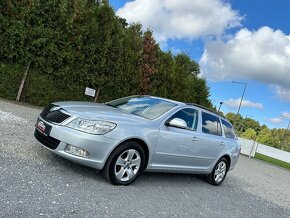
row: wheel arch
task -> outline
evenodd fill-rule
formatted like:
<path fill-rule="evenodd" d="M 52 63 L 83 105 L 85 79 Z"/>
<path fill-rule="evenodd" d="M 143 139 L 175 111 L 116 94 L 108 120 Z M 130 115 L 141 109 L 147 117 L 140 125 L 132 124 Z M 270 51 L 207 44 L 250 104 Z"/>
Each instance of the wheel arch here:
<path fill-rule="evenodd" d="M 229 166 L 228 167 L 228 171 L 230 169 L 231 165 L 231 158 L 229 154 L 224 154 L 224 155 L 220 157 L 221 158 L 219 159 L 224 158 L 227 160 Z"/>
<path fill-rule="evenodd" d="M 105 164 L 106 164 L 108 160 L 114 151 L 125 143 L 128 142 L 132 141 L 137 143 L 140 144 L 144 151 L 145 155 L 145 160 L 144 169 L 141 170 L 144 171 L 147 167 L 149 160 L 149 147 L 147 143 L 143 140 L 139 138 L 135 137 L 131 137 L 133 138 L 128 138 L 118 143 L 115 147 L 110 153 L 106 159 Z"/>

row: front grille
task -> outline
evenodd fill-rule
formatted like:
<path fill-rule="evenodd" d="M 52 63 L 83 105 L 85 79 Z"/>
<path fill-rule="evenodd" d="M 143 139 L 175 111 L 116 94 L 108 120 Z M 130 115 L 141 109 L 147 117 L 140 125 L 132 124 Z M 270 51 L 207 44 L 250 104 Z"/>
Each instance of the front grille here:
<path fill-rule="evenodd" d="M 41 116 L 46 117 L 52 108 L 56 106 L 57 105 L 51 104 L 49 106 L 45 107 L 41 113 Z"/>
<path fill-rule="evenodd" d="M 49 148 L 54 150 L 55 149 L 57 148 L 60 143 L 60 141 L 50 136 L 47 136 L 41 133 L 37 130 L 35 130 L 34 133 L 35 138 L 42 144 Z"/>
<path fill-rule="evenodd" d="M 51 104 L 48 107 L 44 108 L 40 115 L 45 121 L 56 123 L 61 123 L 70 117 L 71 116 L 61 111 L 62 109 L 59 106 Z M 54 107 L 59 107 L 55 110 L 51 111 Z"/>

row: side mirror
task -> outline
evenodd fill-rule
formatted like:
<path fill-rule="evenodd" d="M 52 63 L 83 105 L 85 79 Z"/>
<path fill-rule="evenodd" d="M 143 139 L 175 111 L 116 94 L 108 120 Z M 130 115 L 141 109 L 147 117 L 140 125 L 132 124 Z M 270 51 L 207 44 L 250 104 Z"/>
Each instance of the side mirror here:
<path fill-rule="evenodd" d="M 182 119 L 178 118 L 173 118 L 175 119 L 170 120 L 172 121 L 166 122 L 166 126 L 170 126 L 180 128 L 186 129 L 187 127 L 187 126 L 186 122 Z"/>

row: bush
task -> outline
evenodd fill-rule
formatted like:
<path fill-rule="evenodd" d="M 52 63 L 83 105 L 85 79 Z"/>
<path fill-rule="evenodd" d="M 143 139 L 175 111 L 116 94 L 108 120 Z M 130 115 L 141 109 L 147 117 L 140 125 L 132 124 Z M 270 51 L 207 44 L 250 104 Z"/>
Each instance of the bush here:
<path fill-rule="evenodd" d="M 0 85 L 0 97 L 6 98 L 11 100 L 15 100 L 16 98 L 19 87 L 21 81 L 22 73 L 24 70 L 24 68 L 18 65 L 9 65 L 2 63 L 0 63 L 0 76 L 1 80 Z"/>
<path fill-rule="evenodd" d="M 45 106 L 51 102 L 67 100 L 79 100 L 92 101 L 93 99 L 87 96 L 85 96 L 84 91 L 86 86 L 76 81 L 72 81 L 68 83 L 63 79 L 56 78 L 52 75 L 45 74 L 38 71 L 30 68 L 22 94 L 21 101 L 35 105 L 41 106 Z M 18 65 L 7 65 L 2 63 L 0 70 L 0 75 L 2 79 L 0 85 L 0 97 L 6 98 L 11 100 L 15 100 L 19 87 L 22 77 L 25 68 Z"/>

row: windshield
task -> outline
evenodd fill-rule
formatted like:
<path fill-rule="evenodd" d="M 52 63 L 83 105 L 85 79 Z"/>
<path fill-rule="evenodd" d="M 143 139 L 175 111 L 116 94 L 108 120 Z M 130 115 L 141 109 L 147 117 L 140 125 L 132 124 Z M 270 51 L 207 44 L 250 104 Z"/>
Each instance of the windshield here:
<path fill-rule="evenodd" d="M 165 100 L 160 99 L 147 96 L 130 96 L 132 97 L 127 97 L 119 99 L 106 103 L 106 105 L 114 107 L 128 112 L 148 119 L 153 119 L 157 118 L 177 105 L 175 104 Z"/>

